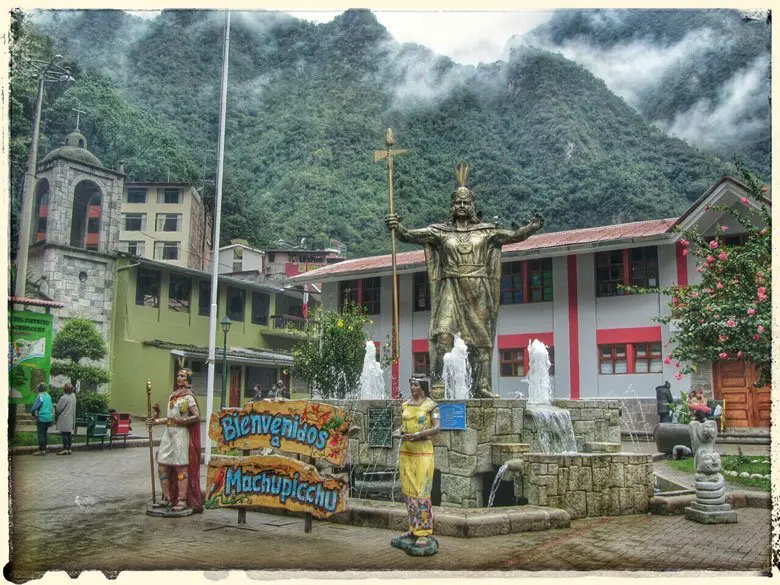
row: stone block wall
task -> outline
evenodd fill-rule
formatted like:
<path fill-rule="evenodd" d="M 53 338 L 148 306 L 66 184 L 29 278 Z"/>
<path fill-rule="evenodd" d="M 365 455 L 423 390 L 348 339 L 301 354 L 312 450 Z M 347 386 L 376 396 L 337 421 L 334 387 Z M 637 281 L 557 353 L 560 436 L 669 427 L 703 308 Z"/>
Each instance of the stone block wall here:
<path fill-rule="evenodd" d="M 560 508 L 568 511 L 572 519 L 597 516 L 611 516 L 647 513 L 649 499 L 653 496 L 654 478 L 651 455 L 626 454 L 600 454 L 555 455 L 530 453 L 521 456 L 522 461 L 521 470 L 511 472 L 514 482 L 515 496 L 527 498 L 528 504 Z"/>
<path fill-rule="evenodd" d="M 483 507 L 483 485 L 486 473 L 492 475 L 507 456 L 496 458 L 493 444 L 513 444 L 524 443 L 523 437 L 529 435 L 524 426 L 525 400 L 501 399 L 476 399 L 466 401 L 466 431 L 443 430 L 433 439 L 435 465 L 441 476 L 441 505 L 466 508 Z M 393 429 L 400 427 L 402 400 L 342 401 L 326 401 L 339 406 L 351 413 L 353 422 L 363 430 L 349 440 L 349 462 L 353 466 L 376 470 L 396 467 L 400 440 L 394 439 L 392 448 L 373 447 L 368 445 L 369 421 L 369 408 L 392 408 Z M 587 442 L 620 443 L 620 427 L 617 400 L 556 400 L 553 404 L 569 410 L 573 423 L 575 437 L 579 450 Z M 506 453 L 521 451 L 507 446 Z M 442 404 L 455 401 L 439 401 Z"/>

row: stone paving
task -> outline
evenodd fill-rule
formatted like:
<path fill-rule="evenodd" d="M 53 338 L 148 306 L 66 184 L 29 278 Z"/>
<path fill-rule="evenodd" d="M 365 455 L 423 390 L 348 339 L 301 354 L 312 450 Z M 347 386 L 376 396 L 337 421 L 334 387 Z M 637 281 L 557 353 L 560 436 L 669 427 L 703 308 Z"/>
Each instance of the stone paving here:
<path fill-rule="evenodd" d="M 236 510 L 211 510 L 176 520 L 147 517 L 143 511 L 151 499 L 149 452 L 145 447 L 122 450 L 82 452 L 69 456 L 18 456 L 11 459 L 13 510 L 11 533 L 11 580 L 20 581 L 38 577 L 43 571 L 59 569 L 74 572 L 85 570 L 176 569 L 219 570 L 225 569 L 384 570 L 466 570 L 489 571 L 594 570 L 685 570 L 768 571 L 770 567 L 770 509 L 738 509 L 739 523 L 728 525 L 701 525 L 679 516 L 638 515 L 574 520 L 570 528 L 472 539 L 441 537 L 440 554 L 429 558 L 412 558 L 388 545 L 395 532 L 383 529 L 341 525 L 314 520 L 312 533 L 304 534 L 302 519 L 259 513 L 247 513 L 247 524 L 238 528 Z"/>

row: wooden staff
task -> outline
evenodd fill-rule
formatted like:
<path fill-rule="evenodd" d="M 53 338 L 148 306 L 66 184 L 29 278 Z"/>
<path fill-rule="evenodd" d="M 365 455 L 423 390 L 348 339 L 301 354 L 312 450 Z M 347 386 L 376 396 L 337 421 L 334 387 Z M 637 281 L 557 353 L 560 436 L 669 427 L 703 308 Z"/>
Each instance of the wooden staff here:
<path fill-rule="evenodd" d="M 393 287 L 393 343 L 392 347 L 393 361 L 397 361 L 400 355 L 399 348 L 399 300 L 397 276 L 396 251 L 396 233 L 394 228 L 391 232 L 392 281 Z M 388 128 L 386 134 L 386 150 L 374 152 L 374 161 L 379 162 L 380 160 L 387 159 L 388 180 L 389 190 L 389 213 L 394 215 L 393 176 L 393 156 L 407 153 L 408 150 L 391 148 L 394 143 L 394 139 L 392 129 Z"/>
<path fill-rule="evenodd" d="M 155 480 L 154 473 L 153 437 L 152 427 L 148 426 L 149 445 L 150 463 L 150 470 L 153 504 L 156 504 Z M 147 418 L 152 418 L 152 413 L 151 397 L 152 385 L 151 380 L 147 379 L 146 387 L 147 399 Z"/>

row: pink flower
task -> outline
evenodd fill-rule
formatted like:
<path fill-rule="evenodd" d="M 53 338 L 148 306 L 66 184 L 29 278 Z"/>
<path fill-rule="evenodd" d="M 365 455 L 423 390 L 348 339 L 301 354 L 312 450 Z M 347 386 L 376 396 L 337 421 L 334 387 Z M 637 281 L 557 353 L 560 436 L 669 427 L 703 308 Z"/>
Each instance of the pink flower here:
<path fill-rule="evenodd" d="M 719 289 L 723 289 L 723 284 L 720 282 L 719 281 L 716 285 L 716 288 Z"/>
<path fill-rule="evenodd" d="M 765 296 L 766 291 L 765 287 L 758 287 L 757 290 L 758 295 L 761 296 Z"/>
<path fill-rule="evenodd" d="M 709 244 L 710 249 L 712 249 L 713 250 L 718 248 L 719 244 L 717 240 L 712 240 Z"/>
<path fill-rule="evenodd" d="M 713 292 L 712 289 L 708 288 L 705 288 L 701 290 L 706 294 L 711 294 Z"/>
<path fill-rule="evenodd" d="M 760 340 L 760 335 L 758 334 L 754 334 L 753 337 L 754 340 Z"/>
<path fill-rule="evenodd" d="M 747 314 L 751 316 L 754 315 L 755 315 L 756 312 L 754 308 L 748 308 L 747 310 Z"/>
<path fill-rule="evenodd" d="M 675 379 L 680 380 L 682 376 L 681 373 L 677 372 L 674 375 Z"/>
<path fill-rule="evenodd" d="M 664 343 L 664 348 L 667 348 L 669 344 L 668 340 L 667 342 Z"/>
<path fill-rule="evenodd" d="M 759 232 L 762 236 L 767 234 L 768 232 L 767 228 L 764 228 Z"/>
<path fill-rule="evenodd" d="M 742 351 L 738 351 L 737 356 L 738 358 L 742 358 L 743 357 L 743 353 Z"/>
<path fill-rule="evenodd" d="M 704 320 L 700 320 L 699 322 L 700 324 L 704 324 L 705 322 Z"/>
<path fill-rule="evenodd" d="M 687 248 L 683 248 L 681 251 L 682 256 L 686 256 L 688 255 L 688 251 Z"/>
<path fill-rule="evenodd" d="M 730 319 L 726 321 L 727 328 L 728 327 L 732 328 L 736 326 L 736 322 L 734 320 Z"/>
<path fill-rule="evenodd" d="M 715 261 L 715 257 L 714 257 L 711 255 L 707 255 L 706 259 L 707 263 L 711 263 Z"/>
<path fill-rule="evenodd" d="M 728 338 L 728 336 L 724 334 L 720 334 L 719 336 L 719 340 L 722 342 L 725 342 Z"/>
<path fill-rule="evenodd" d="M 757 330 L 759 334 L 764 332 L 765 330 L 764 326 L 762 325 L 758 325 L 757 328 Z"/>
<path fill-rule="evenodd" d="M 724 360 L 728 358 L 728 354 L 726 352 L 722 352 L 718 354 L 720 359 Z"/>
<path fill-rule="evenodd" d="M 677 304 L 679 302 L 677 298 L 678 297 L 671 297 L 673 298 L 671 300 L 672 304 Z"/>
<path fill-rule="evenodd" d="M 768 186 L 764 186 L 762 189 L 763 194 L 768 192 Z"/>
<path fill-rule="evenodd" d="M 722 252 L 718 255 L 718 259 L 722 261 L 724 261 L 728 260 L 728 253 L 724 252 Z"/>
<path fill-rule="evenodd" d="M 672 362 L 671 361 L 670 357 L 667 356 L 664 360 L 664 364 L 668 365 Z"/>
<path fill-rule="evenodd" d="M 701 273 L 702 271 L 702 266 L 697 267 L 697 272 Z"/>
<path fill-rule="evenodd" d="M 748 205 L 749 204 L 749 200 L 745 197 L 741 197 L 740 200 L 744 205 Z"/>
<path fill-rule="evenodd" d="M 678 362 L 675 363 L 675 368 L 679 368 L 680 367 L 680 363 Z"/>
<path fill-rule="evenodd" d="M 720 227 L 721 231 L 728 231 L 729 227 L 725 225 L 721 225 Z"/>
<path fill-rule="evenodd" d="M 682 239 L 678 242 L 680 242 L 681 247 L 685 248 L 686 247 L 690 244 L 689 243 L 686 239 Z"/>

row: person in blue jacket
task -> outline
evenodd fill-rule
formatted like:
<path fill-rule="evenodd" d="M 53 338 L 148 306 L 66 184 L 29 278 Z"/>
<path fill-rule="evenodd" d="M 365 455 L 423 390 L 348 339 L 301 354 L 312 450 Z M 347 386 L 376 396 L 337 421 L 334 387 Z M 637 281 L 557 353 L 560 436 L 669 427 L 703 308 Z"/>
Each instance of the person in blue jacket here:
<path fill-rule="evenodd" d="M 48 392 L 48 386 L 44 383 L 40 383 L 37 387 L 38 394 L 32 408 L 31 414 L 37 421 L 37 432 L 38 436 L 39 450 L 33 453 L 33 455 L 46 455 L 48 435 L 48 430 L 53 421 L 53 407 L 51 398 Z"/>

